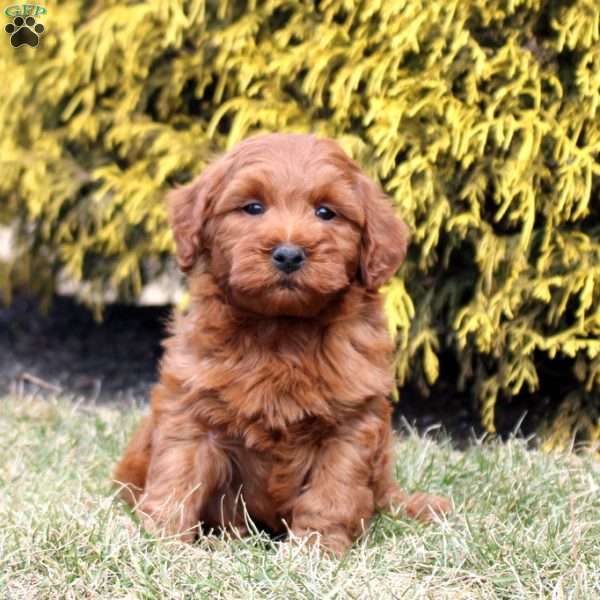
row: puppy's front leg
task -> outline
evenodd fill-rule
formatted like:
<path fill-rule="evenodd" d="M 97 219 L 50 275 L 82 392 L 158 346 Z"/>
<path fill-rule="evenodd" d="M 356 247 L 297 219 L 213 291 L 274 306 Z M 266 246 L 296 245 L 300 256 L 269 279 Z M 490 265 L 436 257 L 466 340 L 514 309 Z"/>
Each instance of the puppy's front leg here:
<path fill-rule="evenodd" d="M 293 508 L 291 528 L 293 534 L 297 536 L 305 536 L 317 531 L 320 535 L 320 544 L 326 549 L 336 554 L 341 554 L 351 546 L 354 540 L 366 529 L 375 509 L 374 495 L 370 485 L 371 468 L 370 464 L 372 452 L 361 438 L 365 431 L 361 427 L 350 428 L 325 442 L 314 466 L 306 489 L 298 498 Z"/>
<path fill-rule="evenodd" d="M 193 541 L 196 535 L 196 525 L 202 520 L 208 504 L 230 475 L 230 463 L 224 452 L 215 445 L 207 432 L 201 430 L 191 431 L 189 425 L 183 430 L 163 424 L 155 433 L 150 465 L 145 489 L 137 508 L 146 528 L 152 531 L 159 531 L 172 535 L 178 535 L 184 541 Z"/>

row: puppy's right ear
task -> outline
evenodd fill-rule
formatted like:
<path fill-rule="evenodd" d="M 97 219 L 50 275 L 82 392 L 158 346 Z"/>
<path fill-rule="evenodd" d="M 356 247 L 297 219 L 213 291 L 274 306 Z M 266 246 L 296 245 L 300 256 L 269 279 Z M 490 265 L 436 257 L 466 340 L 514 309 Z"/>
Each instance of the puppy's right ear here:
<path fill-rule="evenodd" d="M 363 199 L 365 214 L 365 225 L 363 234 L 361 258 L 360 262 L 362 279 L 367 289 L 376 290 L 393 276 L 405 258 L 410 236 L 409 229 L 402 219 L 397 216 L 390 201 L 376 183 L 364 175 L 360 175 L 358 181 L 358 190 Z"/>
<path fill-rule="evenodd" d="M 191 270 L 203 248 L 203 230 L 205 222 L 223 181 L 226 170 L 224 160 L 220 159 L 207 167 L 201 175 L 187 185 L 172 190 L 167 196 L 169 221 L 172 229 L 176 247 L 176 255 L 180 269 L 185 273 Z"/>

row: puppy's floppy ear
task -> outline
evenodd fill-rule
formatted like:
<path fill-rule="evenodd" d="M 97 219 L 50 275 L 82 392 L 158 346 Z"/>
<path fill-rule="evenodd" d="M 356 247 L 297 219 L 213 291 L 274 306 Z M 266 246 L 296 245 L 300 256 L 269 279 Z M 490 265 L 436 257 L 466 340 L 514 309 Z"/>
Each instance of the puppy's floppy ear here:
<path fill-rule="evenodd" d="M 360 263 L 360 272 L 363 283 L 367 289 L 376 290 L 393 276 L 405 258 L 410 237 L 409 229 L 402 219 L 395 214 L 391 202 L 374 182 L 364 175 L 359 175 L 357 184 L 358 192 L 362 198 L 365 212 L 365 222 L 363 230 Z"/>
<path fill-rule="evenodd" d="M 190 271 L 203 248 L 203 227 L 210 209 L 223 181 L 226 170 L 225 159 L 220 159 L 207 167 L 201 175 L 187 185 L 172 190 L 167 196 L 169 220 L 173 233 L 176 245 L 176 253 L 179 266 L 184 273 Z"/>

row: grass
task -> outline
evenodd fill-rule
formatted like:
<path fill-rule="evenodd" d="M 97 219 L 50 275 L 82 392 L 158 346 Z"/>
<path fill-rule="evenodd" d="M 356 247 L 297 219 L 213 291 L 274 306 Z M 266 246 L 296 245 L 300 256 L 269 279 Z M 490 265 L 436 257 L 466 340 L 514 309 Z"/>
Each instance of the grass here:
<path fill-rule="evenodd" d="M 444 522 L 429 526 L 379 516 L 365 536 L 342 561 L 320 556 L 316 550 L 273 541 L 261 533 L 242 540 L 216 536 L 204 538 L 196 545 L 184 545 L 169 539 L 155 540 L 144 534 L 115 497 L 108 483 L 111 469 L 141 411 L 77 405 L 65 401 L 0 398 L 0 599 L 106 599 L 271 598 L 291 599 L 370 598 L 599 598 L 600 590 L 600 466 L 591 455 L 545 454 L 529 449 L 523 440 L 475 442 L 465 451 L 455 451 L 447 440 L 435 440 L 410 434 L 398 442 L 397 476 L 405 487 L 450 495 L 456 503 L 456 513 Z"/>

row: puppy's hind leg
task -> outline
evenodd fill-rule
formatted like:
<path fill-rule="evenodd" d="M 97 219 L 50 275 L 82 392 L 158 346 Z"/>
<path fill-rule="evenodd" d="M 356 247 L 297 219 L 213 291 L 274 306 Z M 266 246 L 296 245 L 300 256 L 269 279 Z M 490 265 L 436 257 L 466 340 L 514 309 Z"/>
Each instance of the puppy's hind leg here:
<path fill-rule="evenodd" d="M 121 488 L 119 496 L 133 507 L 138 501 L 145 487 L 152 449 L 152 435 L 153 425 L 151 417 L 145 417 L 134 433 L 124 453 L 113 472 L 113 481 Z"/>
<path fill-rule="evenodd" d="M 197 534 L 197 524 L 205 520 L 210 503 L 219 501 L 218 491 L 226 487 L 231 478 L 231 464 L 225 452 L 214 443 L 210 434 L 201 427 L 189 422 L 171 422 L 167 420 L 154 429 L 152 453 L 144 490 L 135 507 L 147 530 L 176 536 L 183 541 L 193 541 Z"/>
<path fill-rule="evenodd" d="M 422 522 L 430 522 L 436 517 L 452 512 L 452 505 L 449 499 L 424 492 L 416 492 L 412 494 L 406 494 L 395 482 L 389 488 L 378 504 L 378 509 L 393 514 L 403 513 L 410 517 L 418 520 Z"/>
<path fill-rule="evenodd" d="M 375 462 L 374 477 L 375 487 L 374 491 L 377 510 L 390 513 L 394 515 L 401 513 L 423 522 L 432 521 L 435 517 L 452 512 L 452 504 L 449 499 L 423 492 L 408 494 L 403 491 L 393 477 L 393 454 L 391 429 L 388 425 L 384 430 L 378 455 Z"/>

